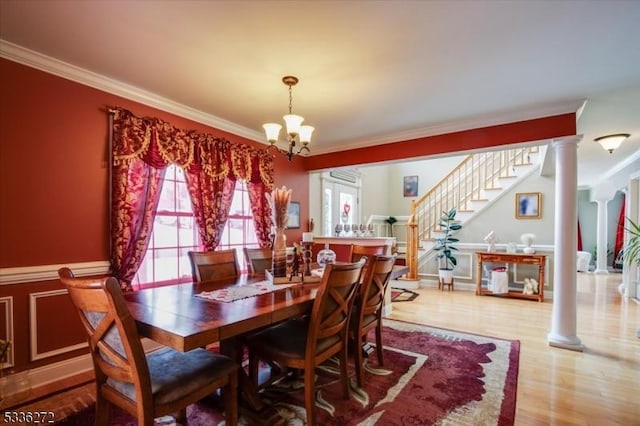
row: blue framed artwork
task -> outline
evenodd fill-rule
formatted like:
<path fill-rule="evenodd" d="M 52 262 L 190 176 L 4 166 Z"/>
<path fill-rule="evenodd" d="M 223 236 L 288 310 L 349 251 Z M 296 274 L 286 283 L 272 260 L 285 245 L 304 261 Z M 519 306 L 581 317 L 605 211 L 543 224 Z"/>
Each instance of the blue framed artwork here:
<path fill-rule="evenodd" d="M 418 176 L 404 176 L 403 191 L 404 197 L 417 197 L 418 193 Z"/>

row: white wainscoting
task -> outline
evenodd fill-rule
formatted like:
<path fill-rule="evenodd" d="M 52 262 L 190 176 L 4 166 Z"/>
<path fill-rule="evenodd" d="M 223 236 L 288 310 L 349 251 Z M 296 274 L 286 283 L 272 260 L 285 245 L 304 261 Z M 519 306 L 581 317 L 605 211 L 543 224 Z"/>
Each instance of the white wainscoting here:
<path fill-rule="evenodd" d="M 0 297 L 0 311 L 4 309 L 5 325 L 5 336 L 9 342 L 13 342 L 14 340 L 13 326 L 14 322 L 13 317 L 13 296 L 8 296 L 6 297 Z M 7 357 L 5 362 L 0 364 L 1 369 L 14 366 L 14 347 L 12 343 L 8 349 Z"/>
<path fill-rule="evenodd" d="M 30 357 L 31 361 L 34 361 L 80 349 L 87 347 L 88 343 L 84 342 L 74 345 L 62 347 L 54 350 L 40 353 L 38 350 L 38 337 L 37 333 L 38 327 L 38 300 L 43 298 L 54 297 L 69 294 L 65 288 L 60 290 L 56 290 L 43 292 L 33 293 L 29 294 L 29 308 L 30 321 L 29 325 L 30 343 Z"/>

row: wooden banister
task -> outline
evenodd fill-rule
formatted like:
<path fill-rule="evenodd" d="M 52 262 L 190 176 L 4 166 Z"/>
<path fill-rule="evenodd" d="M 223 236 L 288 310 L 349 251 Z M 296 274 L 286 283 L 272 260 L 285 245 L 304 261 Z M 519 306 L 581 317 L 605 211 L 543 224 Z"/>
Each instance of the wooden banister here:
<path fill-rule="evenodd" d="M 531 164 L 531 154 L 539 153 L 539 146 L 485 152 L 468 155 L 462 161 L 427 192 L 410 203 L 410 220 L 407 224 L 407 263 L 409 267 L 408 279 L 417 279 L 418 273 L 418 251 L 422 241 L 432 239 L 433 232 L 437 230 L 440 214 L 455 207 L 458 211 L 471 211 L 471 201 L 482 200 L 482 190 L 499 188 L 499 178 L 515 177 L 515 167 Z"/>

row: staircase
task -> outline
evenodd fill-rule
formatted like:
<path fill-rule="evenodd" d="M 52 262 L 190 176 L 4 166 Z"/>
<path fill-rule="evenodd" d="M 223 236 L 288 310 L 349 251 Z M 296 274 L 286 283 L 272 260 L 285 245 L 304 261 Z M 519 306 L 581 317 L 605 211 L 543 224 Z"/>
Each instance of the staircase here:
<path fill-rule="evenodd" d="M 472 220 L 475 214 L 487 207 L 507 189 L 539 168 L 543 151 L 539 146 L 469 154 L 456 167 L 428 192 L 411 203 L 410 216 L 407 225 L 407 263 L 410 269 L 405 279 L 418 280 L 418 259 L 421 247 L 433 246 L 439 232 L 438 226 L 441 213 L 454 208 L 458 211 L 457 218 L 462 223 Z"/>

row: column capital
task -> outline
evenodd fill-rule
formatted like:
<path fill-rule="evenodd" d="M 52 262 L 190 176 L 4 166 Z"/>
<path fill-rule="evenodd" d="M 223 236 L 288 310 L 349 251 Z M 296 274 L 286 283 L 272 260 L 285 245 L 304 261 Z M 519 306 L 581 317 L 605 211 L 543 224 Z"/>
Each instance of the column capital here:
<path fill-rule="evenodd" d="M 603 182 L 593 187 L 590 191 L 590 202 L 607 202 L 613 200 L 617 191 L 613 185 L 609 182 Z"/>
<path fill-rule="evenodd" d="M 554 138 L 551 145 L 555 149 L 562 147 L 570 146 L 574 144 L 576 145 L 583 139 L 583 135 L 582 134 L 578 135 L 572 135 L 558 138 Z"/>

